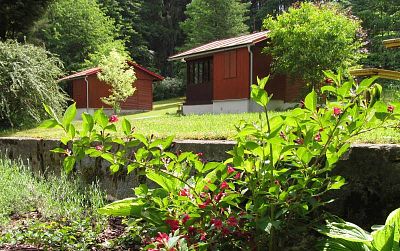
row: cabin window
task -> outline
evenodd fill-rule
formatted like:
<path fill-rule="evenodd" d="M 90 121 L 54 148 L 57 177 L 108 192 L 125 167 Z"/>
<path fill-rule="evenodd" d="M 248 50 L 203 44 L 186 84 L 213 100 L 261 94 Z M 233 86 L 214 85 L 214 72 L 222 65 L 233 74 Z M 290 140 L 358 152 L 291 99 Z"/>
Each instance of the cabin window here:
<path fill-rule="evenodd" d="M 212 65 L 211 58 L 207 58 L 207 59 L 196 60 L 187 62 L 187 84 L 190 85 L 205 84 L 210 83 L 211 79 L 211 74 L 212 70 L 211 69 Z"/>
<path fill-rule="evenodd" d="M 235 78 L 237 75 L 237 55 L 236 50 L 232 50 L 234 51 L 229 51 L 224 53 L 224 78 Z"/>

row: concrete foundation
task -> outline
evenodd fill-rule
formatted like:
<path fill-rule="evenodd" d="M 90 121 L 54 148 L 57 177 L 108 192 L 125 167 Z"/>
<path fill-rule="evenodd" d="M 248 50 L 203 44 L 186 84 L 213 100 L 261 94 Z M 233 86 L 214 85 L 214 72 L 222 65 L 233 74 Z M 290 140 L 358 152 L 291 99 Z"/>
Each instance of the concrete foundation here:
<path fill-rule="evenodd" d="M 183 105 L 183 114 L 217 114 L 236 113 L 257 112 L 261 112 L 263 108 L 253 101 L 246 99 L 233 99 L 231 100 L 214 100 L 212 104 L 200 105 Z M 298 104 L 292 103 L 286 103 L 282 100 L 271 100 L 268 105 L 268 110 L 274 110 L 283 111 L 294 107 Z"/>

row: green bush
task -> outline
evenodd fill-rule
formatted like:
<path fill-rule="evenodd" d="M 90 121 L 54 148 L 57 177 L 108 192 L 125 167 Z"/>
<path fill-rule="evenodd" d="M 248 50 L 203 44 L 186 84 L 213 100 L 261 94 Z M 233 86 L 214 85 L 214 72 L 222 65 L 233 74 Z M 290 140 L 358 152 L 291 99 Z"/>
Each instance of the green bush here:
<path fill-rule="evenodd" d="M 310 247 L 312 241 L 306 238 L 309 232 L 321 218 L 321 209 L 332 201 L 322 196 L 329 191 L 340 189 L 345 183 L 345 179 L 332 173 L 338 160 L 350 148 L 350 138 L 375 128 L 384 127 L 389 123 L 396 123 L 400 115 L 398 102 L 388 105 L 379 100 L 382 87 L 374 82 L 375 78 L 366 79 L 358 83 L 352 79 L 344 80 L 341 73 L 335 75 L 331 72 L 324 72 L 332 81 L 332 85 L 322 87 L 321 91 L 329 96 L 324 105 L 317 104 L 317 94 L 314 90 L 308 94 L 300 107 L 284 114 L 271 115 L 267 108 L 271 98 L 265 90 L 268 78 L 258 80 L 258 85 L 252 85 L 251 98 L 264 109 L 257 122 L 242 121 L 237 127 L 236 146 L 228 153 L 232 156 L 223 163 L 204 161 L 201 153 L 169 151 L 174 137 L 163 139 L 148 138 L 136 132 L 126 117 L 121 122 L 123 137 L 115 136 L 117 119 L 114 115 L 109 118 L 100 108 L 93 116 L 83 113 L 82 130 L 77 131 L 71 120 L 76 114 L 75 104 L 69 107 L 61 120 L 55 116 L 42 124 L 49 128 L 57 126 L 64 129 L 65 135 L 61 140 L 69 149 L 57 148 L 52 151 L 68 155 L 64 160 L 64 171 L 69 172 L 86 156 L 103 159 L 109 162 L 111 173 L 126 171 L 144 175 L 159 186 L 153 189 L 144 183 L 134 189 L 135 197 L 120 200 L 106 206 L 98 211 L 107 215 L 131 217 L 129 224 L 142 234 L 146 250 L 157 248 L 161 250 L 238 250 L 289 250 L 299 247 L 299 240 L 306 241 L 301 244 Z"/>
<path fill-rule="evenodd" d="M 12 41 L 0 42 L 0 128 L 28 126 L 45 118 L 46 114 L 41 103 L 49 104 L 56 113 L 60 113 L 66 104 L 66 96 L 61 89 L 56 80 L 62 73 L 61 69 L 62 65 L 58 59 L 42 48 L 27 44 L 22 44 Z"/>
<path fill-rule="evenodd" d="M 185 93 L 186 87 L 183 80 L 176 78 L 166 77 L 162 82 L 154 84 L 153 93 L 153 97 L 154 101 L 164 100 L 172 98 L 179 97 L 183 96 Z"/>
<path fill-rule="evenodd" d="M 274 69 L 278 72 L 287 74 L 301 78 L 315 85 L 321 83 L 324 78 L 322 71 L 328 69 L 337 70 L 342 67 L 346 68 L 355 64 L 362 56 L 359 49 L 362 45 L 359 38 L 360 22 L 349 16 L 333 4 L 318 6 L 311 3 L 303 3 L 298 7 L 292 7 L 286 12 L 276 18 L 270 16 L 264 20 L 264 28 L 271 31 L 268 34 L 269 41 L 265 51 L 271 54 L 274 59 L 273 64 Z"/>

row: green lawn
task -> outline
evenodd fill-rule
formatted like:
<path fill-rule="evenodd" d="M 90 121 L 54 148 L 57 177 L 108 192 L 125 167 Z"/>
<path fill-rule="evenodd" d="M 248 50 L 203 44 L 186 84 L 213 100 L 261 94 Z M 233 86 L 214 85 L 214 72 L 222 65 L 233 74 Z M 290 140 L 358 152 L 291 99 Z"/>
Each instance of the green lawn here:
<path fill-rule="evenodd" d="M 147 135 L 153 135 L 159 137 L 165 137 L 174 134 L 176 139 L 233 139 L 236 132 L 235 126 L 240 120 L 255 121 L 258 117 L 258 113 L 234 114 L 208 115 L 196 115 L 180 116 L 176 114 L 179 106 L 183 102 L 183 98 L 155 102 L 153 111 L 124 116 L 131 121 L 137 132 Z M 358 137 L 354 142 L 371 143 L 400 143 L 400 131 L 388 130 L 378 130 Z M 41 138 L 60 138 L 62 135 L 62 131 L 58 129 L 50 129 L 35 128 L 25 130 L 2 132 L 0 136 L 26 137 Z M 75 122 L 78 130 L 81 122 Z"/>

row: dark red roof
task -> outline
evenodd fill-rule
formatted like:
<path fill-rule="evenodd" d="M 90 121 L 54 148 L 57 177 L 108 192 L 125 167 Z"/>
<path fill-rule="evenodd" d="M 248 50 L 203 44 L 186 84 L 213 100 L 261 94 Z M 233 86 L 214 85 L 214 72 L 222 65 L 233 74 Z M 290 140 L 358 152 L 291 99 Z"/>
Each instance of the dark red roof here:
<path fill-rule="evenodd" d="M 94 68 L 87 69 L 64 77 L 58 80 L 60 81 L 77 79 L 86 77 L 91 75 L 96 74 L 102 70 L 98 67 L 94 67 Z M 128 61 L 128 64 L 136 69 L 139 69 L 145 72 L 151 76 L 153 77 L 153 81 L 161 81 L 165 78 L 160 75 L 153 72 L 138 64 L 131 61 Z"/>
<path fill-rule="evenodd" d="M 194 57 L 207 54 L 210 54 L 214 52 L 231 48 L 236 48 L 245 47 L 263 41 L 267 39 L 267 35 L 269 31 L 263 31 L 259 32 L 232 38 L 221 40 L 216 41 L 202 45 L 197 47 L 177 54 L 170 57 L 169 56 L 169 60 L 177 60 L 187 58 Z"/>

